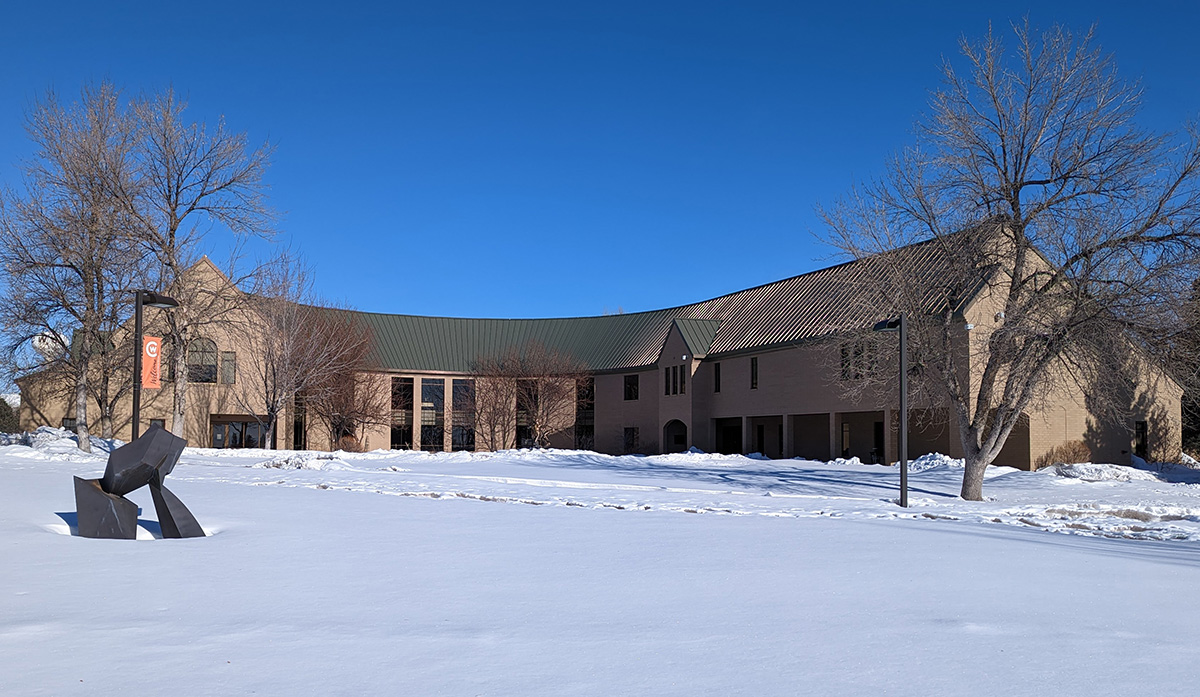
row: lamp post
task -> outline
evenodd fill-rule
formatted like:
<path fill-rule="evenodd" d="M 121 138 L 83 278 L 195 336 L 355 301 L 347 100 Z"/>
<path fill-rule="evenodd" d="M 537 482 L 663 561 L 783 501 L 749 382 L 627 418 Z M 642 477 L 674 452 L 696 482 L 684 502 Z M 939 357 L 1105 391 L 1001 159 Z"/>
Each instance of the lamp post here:
<path fill-rule="evenodd" d="M 140 432 L 140 409 L 142 382 L 143 325 L 142 310 L 143 306 L 166 308 L 178 307 L 179 303 L 172 298 L 152 291 L 139 289 L 135 291 L 135 350 L 132 419 L 132 440 L 138 439 Z"/>
<path fill-rule="evenodd" d="M 900 417 L 899 440 L 900 476 L 900 507 L 908 507 L 907 462 L 908 438 L 908 401 L 907 378 L 907 337 L 905 316 L 902 312 L 897 318 L 880 322 L 873 326 L 874 331 L 882 331 L 886 332 L 899 331 L 899 385 Z"/>

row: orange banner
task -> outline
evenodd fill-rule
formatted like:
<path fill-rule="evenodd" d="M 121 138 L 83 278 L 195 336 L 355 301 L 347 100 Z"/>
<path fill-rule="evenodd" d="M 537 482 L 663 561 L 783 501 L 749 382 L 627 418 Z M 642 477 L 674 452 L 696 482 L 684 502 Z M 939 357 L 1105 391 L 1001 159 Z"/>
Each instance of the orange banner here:
<path fill-rule="evenodd" d="M 142 388 L 157 389 L 161 388 L 161 353 L 162 339 L 158 337 L 144 336 L 143 341 L 142 366 Z"/>

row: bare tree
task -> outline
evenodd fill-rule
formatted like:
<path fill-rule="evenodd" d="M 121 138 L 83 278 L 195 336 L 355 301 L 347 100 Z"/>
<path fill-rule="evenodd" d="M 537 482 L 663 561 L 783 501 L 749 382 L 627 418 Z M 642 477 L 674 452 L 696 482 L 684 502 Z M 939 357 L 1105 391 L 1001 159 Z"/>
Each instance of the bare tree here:
<path fill-rule="evenodd" d="M 472 367 L 472 374 L 475 380 L 476 438 L 485 449 L 495 451 L 510 448 L 515 445 L 517 388 L 516 376 L 518 371 L 514 354 L 510 352 L 499 356 L 484 356 L 476 359 Z"/>
<path fill-rule="evenodd" d="M 961 40 L 960 49 L 968 70 L 963 74 L 948 60 L 943 67 L 943 86 L 932 95 L 930 112 L 917 126 L 917 145 L 892 159 L 884 176 L 821 211 L 835 245 L 857 259 L 870 259 L 872 272 L 860 295 L 882 315 L 906 312 L 912 327 L 913 377 L 936 403 L 947 406 L 967 460 L 961 496 L 980 501 L 984 473 L 1024 414 L 1040 396 L 1066 386 L 1083 388 L 1093 410 L 1111 415 L 1128 408 L 1130 356 L 1151 355 L 1178 323 L 1169 310 L 1189 287 L 1200 249 L 1200 139 L 1193 125 L 1183 138 L 1146 133 L 1134 122 L 1141 98 L 1139 86 L 1119 80 L 1113 59 L 1093 44 L 1092 30 L 1079 38 L 1058 25 L 1039 35 L 1026 23 L 1014 25 L 1015 51 L 1007 54 L 999 36 L 990 32 L 980 41 Z M 969 296 L 985 298 L 999 308 L 984 326 L 964 327 L 962 304 Z M 930 256 L 937 257 L 938 277 L 928 275 Z"/>
<path fill-rule="evenodd" d="M 89 381 L 89 390 L 99 410 L 101 434 L 105 438 L 113 438 L 118 425 L 115 420 L 119 403 L 131 394 L 135 378 L 133 374 L 134 352 L 141 349 L 134 345 L 135 339 L 129 323 L 133 312 L 131 291 L 145 286 L 150 274 L 146 257 L 138 246 L 126 244 L 121 262 L 107 265 L 102 287 L 108 288 L 116 301 L 108 303 L 100 319 L 99 337 L 91 357 L 95 367 L 93 379 Z"/>
<path fill-rule="evenodd" d="M 576 417 L 577 382 L 587 376 L 586 368 L 578 361 L 568 355 L 535 343 L 526 346 L 520 355 L 521 376 L 518 382 L 517 399 L 517 416 L 525 418 L 533 441 L 539 447 L 549 447 L 551 436 L 572 428 Z"/>
<path fill-rule="evenodd" d="M 507 447 L 510 442 L 521 448 L 525 439 L 539 447 L 549 447 L 551 436 L 570 429 L 575 422 L 578 381 L 589 376 L 586 367 L 572 357 L 535 342 L 494 357 L 481 357 L 476 360 L 472 372 L 476 380 L 477 431 L 489 449 Z M 524 437 L 518 436 L 523 430 L 528 432 Z"/>
<path fill-rule="evenodd" d="M 156 260 L 158 289 L 180 301 L 180 308 L 165 315 L 164 339 L 175 376 L 186 376 L 186 351 L 189 341 L 208 325 L 230 323 L 243 311 L 238 301 L 247 297 L 223 287 L 214 288 L 210 279 L 188 272 L 200 257 L 199 245 L 205 233 L 214 225 L 228 229 L 240 242 L 249 237 L 272 237 L 274 216 L 266 200 L 265 175 L 273 149 L 268 143 L 252 149 L 245 133 L 230 132 L 221 119 L 212 130 L 204 123 L 188 122 L 185 116 L 186 105 L 171 89 L 135 102 L 140 144 L 138 155 L 141 178 L 139 191 L 125 196 L 138 217 L 145 249 Z M 172 433 L 182 436 L 189 381 L 178 379 L 173 383 Z M 234 261 L 230 262 L 228 276 L 234 286 L 247 278 L 233 274 Z"/>
<path fill-rule="evenodd" d="M 312 385 L 300 391 L 306 412 L 324 424 L 332 446 L 347 450 L 358 450 L 362 444 L 361 433 L 368 426 L 385 426 L 390 423 L 391 409 L 390 381 L 376 374 L 373 353 L 373 338 L 369 328 L 351 312 L 319 308 L 315 314 L 307 335 L 317 354 L 324 357 L 319 362 L 321 367 Z"/>
<path fill-rule="evenodd" d="M 240 368 L 242 388 L 233 392 L 236 403 L 260 420 L 266 443 L 273 443 L 282 415 L 301 398 L 307 411 L 325 420 L 336 435 L 332 440 L 354 435 L 360 426 L 383 421 L 389 412 L 386 397 L 363 375 L 370 367 L 371 335 L 351 313 L 312 304 L 310 272 L 290 254 L 283 253 L 273 263 L 261 265 L 257 287 L 239 314 L 238 330 L 248 345 Z"/>
<path fill-rule="evenodd" d="M 7 191 L 0 197 L 0 264 L 5 274 L 5 298 L 12 311 L 7 314 L 8 352 L 14 371 L 48 370 L 47 374 L 71 375 L 78 448 L 90 452 L 88 408 L 89 395 L 97 394 L 90 380 L 98 367 L 100 383 L 106 386 L 119 368 L 108 360 L 114 327 L 130 315 L 129 283 L 137 282 L 141 253 L 135 242 L 136 225 L 122 194 L 136 191 L 135 160 L 135 126 L 130 114 L 121 105 L 119 92 L 110 82 L 83 88 L 79 102 L 64 107 L 52 91 L 39 101 L 27 118 L 27 130 L 38 151 L 23 167 L 24 194 Z M 111 411 L 102 408 L 105 435 L 112 436 Z"/>

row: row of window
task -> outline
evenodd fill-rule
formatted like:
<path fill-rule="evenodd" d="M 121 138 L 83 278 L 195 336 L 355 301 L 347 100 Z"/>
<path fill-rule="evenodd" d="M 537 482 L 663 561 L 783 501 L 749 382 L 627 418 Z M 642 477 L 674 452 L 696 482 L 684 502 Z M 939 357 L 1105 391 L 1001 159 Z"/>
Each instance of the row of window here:
<path fill-rule="evenodd" d="M 686 394 L 687 365 L 678 365 L 664 368 L 664 395 L 667 396 L 681 394 Z"/>
<path fill-rule="evenodd" d="M 853 342 L 842 344 L 840 348 L 841 368 L 840 373 L 841 379 L 846 381 L 855 380 L 861 380 L 869 376 L 875 375 L 878 371 L 879 366 L 874 344 L 861 340 Z"/>
<path fill-rule="evenodd" d="M 420 446 L 422 450 L 434 452 L 444 450 L 445 418 L 445 380 L 425 378 L 421 380 L 419 422 Z M 475 381 L 467 379 L 453 379 L 451 387 L 451 450 L 475 450 Z M 392 379 L 391 393 L 392 411 L 390 448 L 395 449 L 414 449 L 414 377 L 397 377 Z"/>
<path fill-rule="evenodd" d="M 232 385 L 236 383 L 236 351 L 218 351 L 214 341 L 206 338 L 197 338 L 188 343 L 186 362 L 186 378 L 188 382 Z M 175 379 L 173 362 L 165 359 L 167 364 L 166 379 L 171 382 Z"/>
<path fill-rule="evenodd" d="M 686 365 L 664 367 L 664 396 L 686 394 L 686 383 L 688 371 Z M 624 375 L 624 401 L 630 401 L 639 400 L 639 374 Z M 750 389 L 758 389 L 759 383 L 758 357 L 750 357 Z M 713 364 L 713 390 L 716 394 L 721 392 L 721 363 L 717 362 Z"/>

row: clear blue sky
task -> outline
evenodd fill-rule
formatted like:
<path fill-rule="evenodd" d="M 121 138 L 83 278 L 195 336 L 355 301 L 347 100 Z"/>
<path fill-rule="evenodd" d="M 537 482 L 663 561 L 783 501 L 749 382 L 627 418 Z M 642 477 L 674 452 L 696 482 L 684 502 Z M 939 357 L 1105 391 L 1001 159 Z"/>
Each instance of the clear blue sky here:
<path fill-rule="evenodd" d="M 1080 31 L 1096 21 L 1102 46 L 1116 54 L 1123 76 L 1145 80 L 1147 127 L 1172 129 L 1200 113 L 1200 14 L 1190 3 L 1112 2 L 963 3 L 643 2 L 488 2 L 262 3 L 251 0 L 175 3 L 157 2 L 6 2 L 0 24 L 0 180 L 13 183 L 15 162 L 30 151 L 21 123 L 27 106 L 49 87 L 73 97 L 83 81 L 108 78 L 132 93 L 173 85 L 188 96 L 192 115 L 210 119 L 223 113 L 231 127 L 279 146 L 269 178 L 284 237 L 302 250 L 315 269 L 321 295 L 367 311 L 464 316 L 533 317 L 644 310 L 687 303 L 811 270 L 831 262 L 813 209 L 878 171 L 887 154 L 904 145 L 935 81 L 941 57 L 953 54 L 960 34 L 976 36 L 1028 13 L 1035 25 L 1063 22 Z"/>

